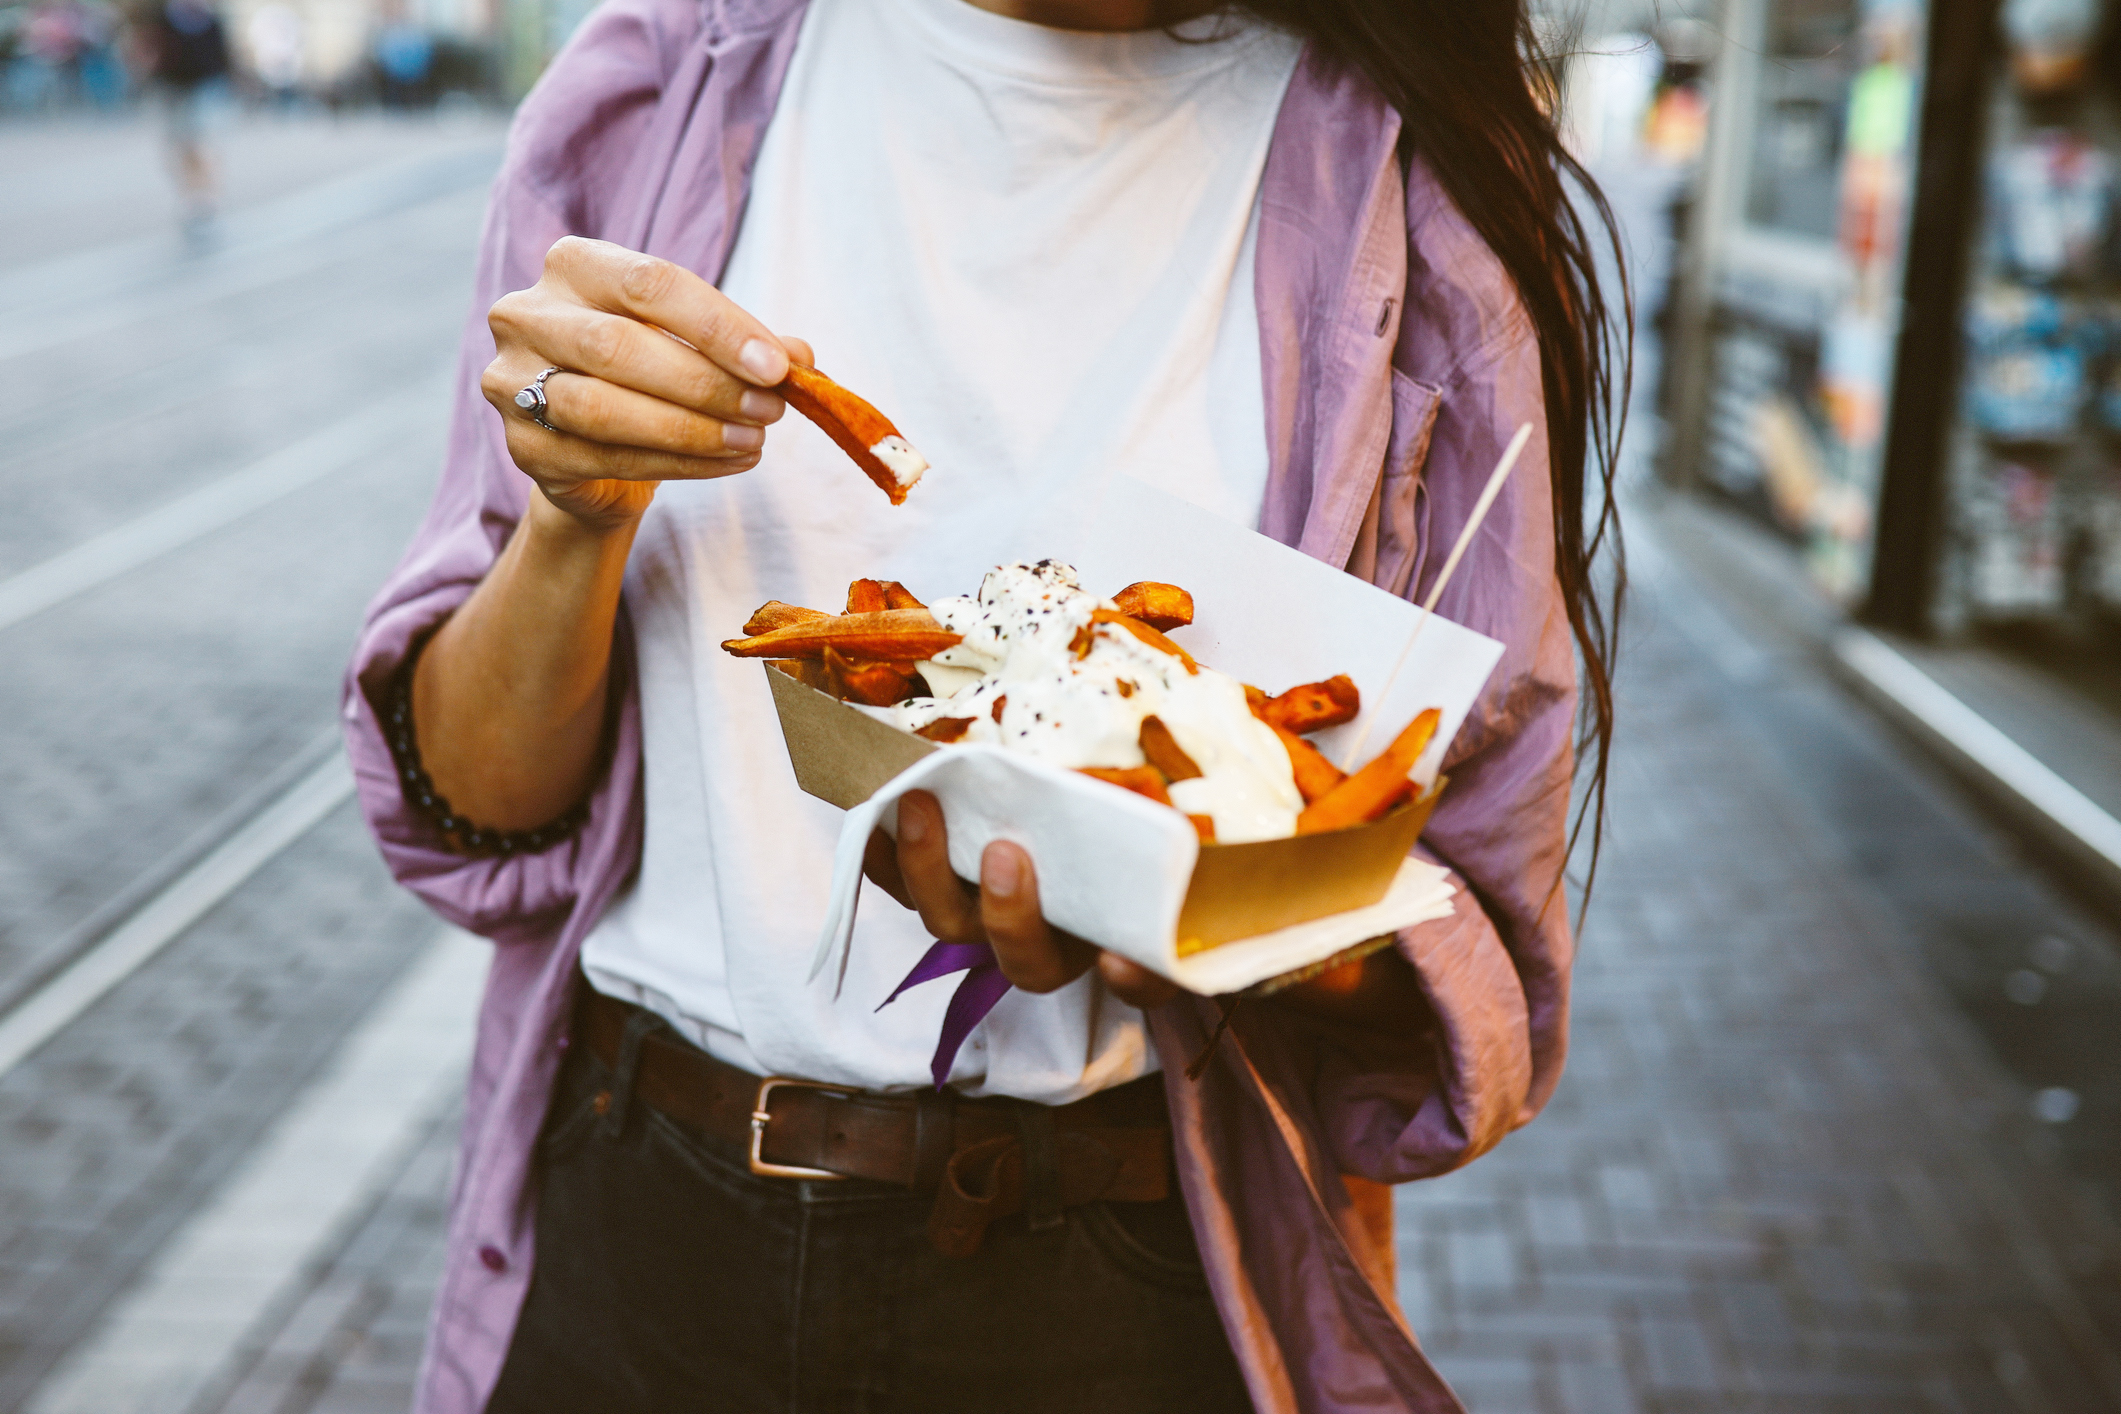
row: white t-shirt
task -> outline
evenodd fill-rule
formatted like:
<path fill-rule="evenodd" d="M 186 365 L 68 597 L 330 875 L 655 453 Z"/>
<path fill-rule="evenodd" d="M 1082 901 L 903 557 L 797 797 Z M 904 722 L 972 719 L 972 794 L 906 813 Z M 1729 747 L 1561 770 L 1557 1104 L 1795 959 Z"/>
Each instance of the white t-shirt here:
<path fill-rule="evenodd" d="M 654 1010 L 715 1056 L 750 1070 L 886 1089 L 923 1085 L 955 977 L 928 983 L 875 1010 L 933 941 L 913 914 L 867 884 L 845 989 L 805 979 L 823 918 L 841 812 L 797 789 L 760 666 L 718 648 L 768 598 L 837 611 L 855 577 L 898 578 L 923 599 L 975 591 L 1010 520 L 1034 495 L 1119 469 L 1246 525 L 1256 524 L 1267 472 L 1253 259 L 1256 195 L 1273 124 L 1299 49 L 1292 37 L 1258 28 L 1198 43 L 1160 32 L 1086 35 L 1005 19 L 958 0 L 814 0 L 764 143 L 723 290 L 777 331 L 813 341 L 821 367 L 889 414 L 934 468 L 896 510 L 824 435 L 794 413 L 770 430 L 762 465 L 739 478 L 664 484 L 644 520 L 627 569 L 626 596 L 638 638 L 645 755 L 646 838 L 640 872 L 584 942 L 583 966 L 597 988 Z M 1156 1069 L 1140 1013 L 1106 994 L 1094 972 L 1053 995 L 1006 995 L 959 1053 L 951 1082 L 959 1091 L 1062 1103 Z"/>

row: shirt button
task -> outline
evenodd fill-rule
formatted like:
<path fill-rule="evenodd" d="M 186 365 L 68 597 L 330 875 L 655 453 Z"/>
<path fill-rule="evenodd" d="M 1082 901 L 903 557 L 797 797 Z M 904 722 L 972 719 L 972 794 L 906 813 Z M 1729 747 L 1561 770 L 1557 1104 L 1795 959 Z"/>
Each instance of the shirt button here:
<path fill-rule="evenodd" d="M 478 1254 L 480 1262 L 490 1271 L 497 1274 L 504 1272 L 508 1264 L 505 1256 L 496 1246 L 486 1245 L 481 1248 Z"/>

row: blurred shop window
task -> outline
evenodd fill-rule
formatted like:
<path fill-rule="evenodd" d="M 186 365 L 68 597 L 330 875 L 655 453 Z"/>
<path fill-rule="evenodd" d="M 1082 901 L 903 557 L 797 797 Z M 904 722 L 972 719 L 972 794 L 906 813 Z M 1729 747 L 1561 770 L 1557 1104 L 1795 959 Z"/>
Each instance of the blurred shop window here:
<path fill-rule="evenodd" d="M 1664 55 L 1654 40 L 1644 33 L 1625 32 L 1609 35 L 1589 43 L 1570 60 L 1565 85 L 1564 136 L 1578 159 L 1590 167 L 1635 159 L 1664 67 Z"/>
<path fill-rule="evenodd" d="M 1839 225 L 1841 164 L 1849 96 L 1855 80 L 1861 12 L 1853 0 L 1773 0 L 1767 16 L 1766 52 L 1760 70 L 1761 120 L 1754 133 L 1745 215 L 1752 224 L 1831 241 Z"/>

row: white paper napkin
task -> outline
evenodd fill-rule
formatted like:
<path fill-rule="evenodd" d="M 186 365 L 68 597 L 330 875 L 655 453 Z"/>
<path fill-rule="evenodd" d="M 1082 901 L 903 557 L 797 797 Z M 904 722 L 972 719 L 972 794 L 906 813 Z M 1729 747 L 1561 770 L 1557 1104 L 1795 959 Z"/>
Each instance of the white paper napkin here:
<path fill-rule="evenodd" d="M 1453 890 L 1441 868 L 1408 858 L 1383 901 L 1179 958 L 1175 931 L 1200 846 L 1196 832 L 1182 814 L 1101 782 L 995 746 L 978 744 L 940 749 L 911 766 L 847 814 L 838 843 L 827 917 L 809 975 L 813 979 L 837 956 L 842 979 L 851 946 L 866 842 L 879 825 L 895 831 L 896 802 L 907 790 L 924 789 L 936 794 L 948 823 L 950 863 L 961 877 L 978 879 L 981 853 L 995 839 L 1017 842 L 1029 852 L 1040 877 L 1040 904 L 1048 921 L 1206 995 L 1233 991 L 1326 958 L 1358 941 L 1450 913 Z"/>

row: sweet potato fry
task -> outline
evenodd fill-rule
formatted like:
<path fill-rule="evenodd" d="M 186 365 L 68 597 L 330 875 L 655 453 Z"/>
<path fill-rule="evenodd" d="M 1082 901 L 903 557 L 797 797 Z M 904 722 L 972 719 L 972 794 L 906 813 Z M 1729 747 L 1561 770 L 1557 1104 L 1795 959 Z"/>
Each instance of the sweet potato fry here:
<path fill-rule="evenodd" d="M 946 744 L 959 740 L 972 725 L 975 718 L 939 718 L 916 731 L 916 735 L 937 743 Z"/>
<path fill-rule="evenodd" d="M 833 646 L 827 646 L 821 655 L 830 690 L 834 696 L 872 706 L 891 706 L 914 695 L 918 680 L 911 662 L 862 661 L 851 658 Z"/>
<path fill-rule="evenodd" d="M 1111 598 L 1121 612 L 1163 632 L 1189 625 L 1194 619 L 1194 602 L 1189 592 L 1179 586 L 1151 581 L 1143 581 L 1128 585 Z"/>
<path fill-rule="evenodd" d="M 770 665 L 821 692 L 830 692 L 830 681 L 822 661 L 814 659 L 773 659 Z"/>
<path fill-rule="evenodd" d="M 1193 825 L 1202 844 L 1212 844 L 1216 842 L 1214 822 L 1212 816 L 1201 814 L 1190 814 L 1186 817 Z"/>
<path fill-rule="evenodd" d="M 925 605 L 898 581 L 882 581 L 882 587 L 885 597 L 885 607 L 892 609 L 924 609 Z"/>
<path fill-rule="evenodd" d="M 1134 792 L 1167 807 L 1171 804 L 1162 774 L 1153 765 L 1129 768 L 1079 768 L 1081 773 Z"/>
<path fill-rule="evenodd" d="M 1200 768 L 1178 744 L 1166 725 L 1157 716 L 1149 715 L 1141 721 L 1138 738 L 1139 744 L 1149 764 L 1157 769 L 1167 781 L 1174 782 L 1197 778 L 1204 774 Z"/>
<path fill-rule="evenodd" d="M 845 613 L 849 614 L 881 612 L 890 607 L 882 583 L 873 579 L 858 579 L 851 582 L 847 595 Z"/>
<path fill-rule="evenodd" d="M 1353 720 L 1360 710 L 1360 691 L 1347 675 L 1338 675 L 1327 680 L 1294 687 L 1267 702 L 1259 714 L 1270 724 L 1303 735 L 1340 725 Z"/>
<path fill-rule="evenodd" d="M 1149 646 L 1179 658 L 1190 674 L 1198 674 L 1198 664 L 1185 650 L 1168 639 L 1162 632 L 1135 618 L 1109 610 L 1097 609 L 1092 614 L 1090 623 L 1079 631 L 1070 646 L 1078 659 L 1088 655 L 1098 625 L 1109 623 L 1118 625 Z"/>
<path fill-rule="evenodd" d="M 925 460 L 899 433 L 893 423 L 870 404 L 815 370 L 791 363 L 787 378 L 774 389 L 785 397 L 789 404 L 819 426 L 887 495 L 893 505 L 902 504 L 927 467 Z"/>
<path fill-rule="evenodd" d="M 1440 720 L 1440 710 L 1432 708 L 1420 713 L 1384 751 L 1300 813 L 1296 833 L 1303 834 L 1341 828 L 1378 818 L 1411 791 L 1409 773 L 1436 730 Z"/>
<path fill-rule="evenodd" d="M 1291 762 L 1295 783 L 1306 805 L 1316 802 L 1346 778 L 1345 774 L 1308 741 L 1287 729 L 1269 723 L 1284 745 Z"/>
<path fill-rule="evenodd" d="M 1264 711 L 1267 703 L 1271 700 L 1263 690 L 1251 684 L 1242 684 L 1248 706 L 1254 716 L 1266 721 Z"/>
<path fill-rule="evenodd" d="M 724 650 L 738 657 L 821 657 L 828 646 L 851 658 L 869 661 L 904 662 L 923 660 L 959 643 L 962 636 L 945 630 L 926 609 L 897 609 L 874 613 L 843 615 L 799 622 L 753 636 L 723 642 Z"/>
<path fill-rule="evenodd" d="M 743 627 L 743 634 L 758 635 L 795 624 L 816 621 L 832 617 L 824 612 L 772 600 L 758 608 Z"/>

